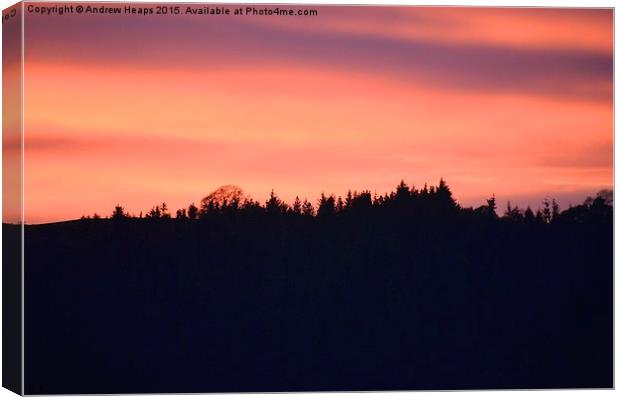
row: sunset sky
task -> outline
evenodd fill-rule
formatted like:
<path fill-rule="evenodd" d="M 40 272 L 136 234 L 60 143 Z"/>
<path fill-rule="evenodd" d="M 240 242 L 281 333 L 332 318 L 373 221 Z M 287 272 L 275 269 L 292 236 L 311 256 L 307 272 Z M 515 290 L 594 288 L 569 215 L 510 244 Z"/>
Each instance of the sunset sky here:
<path fill-rule="evenodd" d="M 477 206 L 494 193 L 502 209 L 507 201 L 536 209 L 545 196 L 556 197 L 564 208 L 613 185 L 613 14 L 611 10 L 317 6 L 318 16 L 248 16 L 36 15 L 25 12 L 24 116 L 25 158 L 24 179 L 26 224 L 79 218 L 96 212 L 108 216 L 117 203 L 136 215 L 165 200 L 173 211 L 200 199 L 223 184 L 236 184 L 256 199 L 264 200 L 272 189 L 290 203 L 296 195 L 315 202 L 321 192 L 345 195 L 347 190 L 369 189 L 380 194 L 392 190 L 401 179 L 418 187 L 446 179 L 460 205 Z"/>

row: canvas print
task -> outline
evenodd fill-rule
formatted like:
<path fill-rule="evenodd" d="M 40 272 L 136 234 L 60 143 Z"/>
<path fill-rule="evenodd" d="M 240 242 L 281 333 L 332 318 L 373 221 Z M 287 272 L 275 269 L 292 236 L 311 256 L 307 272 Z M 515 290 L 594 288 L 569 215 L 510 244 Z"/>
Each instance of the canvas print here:
<path fill-rule="evenodd" d="M 4 386 L 24 394 L 176 393 L 586 388 L 613 388 L 613 9 L 596 8 L 445 7 L 260 4 L 75 2 L 67 3 L 25 1 L 3 11 L 3 130 Z"/>

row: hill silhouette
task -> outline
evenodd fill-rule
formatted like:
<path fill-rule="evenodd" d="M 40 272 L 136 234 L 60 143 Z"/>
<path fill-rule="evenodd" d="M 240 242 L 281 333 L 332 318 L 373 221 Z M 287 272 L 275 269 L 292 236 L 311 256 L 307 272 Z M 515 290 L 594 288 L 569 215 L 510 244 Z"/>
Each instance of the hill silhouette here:
<path fill-rule="evenodd" d="M 61 223 L 25 227 L 26 385 L 27 394 L 383 390 L 537 388 L 589 388 L 613 387 L 613 196 L 608 190 L 561 212 L 554 200 L 545 200 L 539 210 L 512 208 L 498 215 L 494 197 L 478 208 L 460 208 L 444 180 L 437 185 L 415 189 L 402 182 L 392 192 L 378 197 L 367 191 L 348 193 L 345 198 L 322 195 L 316 206 L 298 198 L 290 206 L 273 193 L 265 203 L 256 202 L 235 188 L 227 188 L 171 215 L 164 202 L 138 217 L 128 215 L 120 204 L 106 220 L 96 217 Z"/>

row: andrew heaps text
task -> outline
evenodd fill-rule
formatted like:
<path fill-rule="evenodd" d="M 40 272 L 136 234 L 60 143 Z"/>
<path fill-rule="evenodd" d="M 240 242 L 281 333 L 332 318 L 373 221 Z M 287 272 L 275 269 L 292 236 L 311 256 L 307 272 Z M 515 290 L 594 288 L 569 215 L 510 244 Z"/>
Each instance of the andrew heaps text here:
<path fill-rule="evenodd" d="M 144 7 L 126 6 L 120 7 L 81 5 L 44 6 L 40 5 L 29 4 L 26 9 L 28 13 L 43 15 L 86 14 L 127 14 L 150 15 L 177 15 L 181 14 L 200 15 L 226 15 L 269 16 L 318 16 L 318 10 L 314 9 L 286 8 L 255 7 L 251 6 L 244 7 L 208 6 L 186 6 L 182 7 L 177 5 L 157 5 L 153 7 Z"/>

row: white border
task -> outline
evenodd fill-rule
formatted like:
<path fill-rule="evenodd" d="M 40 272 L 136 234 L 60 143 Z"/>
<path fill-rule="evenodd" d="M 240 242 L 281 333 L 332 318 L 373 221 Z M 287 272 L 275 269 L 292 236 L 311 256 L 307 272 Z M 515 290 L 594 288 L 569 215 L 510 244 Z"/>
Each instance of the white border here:
<path fill-rule="evenodd" d="M 521 7 L 568 7 L 611 8 L 615 7 L 615 1 L 603 0 L 578 1 L 574 0 L 545 0 L 541 1 L 531 0 L 477 0 L 473 1 L 459 0 L 444 1 L 438 0 L 426 0 L 419 2 L 408 0 L 340 0 L 336 1 L 324 0 L 313 0 L 309 2 L 298 0 L 289 0 L 285 1 L 269 0 L 236 1 L 232 0 L 209 1 L 147 0 L 134 0 L 131 2 L 156 3 L 239 3 L 308 4 L 325 5 L 334 4 L 405 5 L 454 6 Z M 468 391 L 458 392 L 470 395 L 484 394 L 491 397 L 509 394 L 513 396 L 529 396 L 544 393 L 548 396 L 556 396 L 560 394 L 564 396 L 589 396 L 592 392 L 596 395 L 614 393 L 614 390 L 569 390 L 527 391 Z M 448 391 L 439 391 L 437 392 L 380 392 L 384 396 L 393 395 L 432 396 L 449 393 Z M 323 396 L 333 396 L 352 397 L 360 393 L 330 393 L 319 393 Z M 23 183 L 24 159 L 22 154 L 22 192 L 21 203 L 23 220 L 24 214 L 24 187 Z M 618 252 L 616 248 L 620 239 L 616 233 L 614 228 L 614 263 L 616 263 Z M 16 1 L 8 0 L 0 0 L 0 9 L 4 9 L 16 3 Z M 615 141 L 615 105 L 617 97 L 616 82 L 614 78 L 614 143 Z M 272 394 L 303 396 L 317 394 L 315 393 L 263 393 Z M 24 120 L 24 110 L 22 105 L 21 116 L 22 138 L 22 152 L 23 154 Z M 0 388 L 0 397 L 15 396 L 11 391 Z M 24 12 L 22 15 L 22 58 L 24 53 L 23 42 Z M 22 267 L 22 331 L 23 327 L 23 267 Z M 618 366 L 614 365 L 614 385 L 618 375 Z M 618 273 L 614 270 L 614 286 L 618 285 Z M 23 66 L 22 61 L 22 101 L 24 93 Z M 614 77 L 618 70 L 614 52 Z M 614 327 L 614 341 L 618 339 L 618 328 Z M 618 212 L 614 211 L 614 227 L 617 223 Z M 614 287 L 614 308 L 618 307 Z M 175 394 L 153 394 L 153 396 L 172 396 Z M 614 171 L 617 149 L 614 144 Z M 24 370 L 22 361 L 22 391 L 23 389 Z M 226 396 L 242 396 L 248 394 L 226 394 Z M 614 44 L 618 36 L 615 29 L 614 34 Z M 23 257 L 23 226 L 22 228 L 22 259 Z M 23 337 L 22 333 L 22 358 L 24 352 Z M 1 337 L 2 320 L 0 316 L 0 335 Z M 614 173 L 614 187 L 618 184 Z M 614 344 L 614 358 L 618 347 Z M 614 27 L 617 20 L 614 9 Z M 0 271 L 0 286 L 3 279 Z M 0 248 L 2 232 L 0 228 Z M 2 365 L 0 361 L 0 378 Z M 615 327 L 615 309 L 614 310 L 614 325 Z M 3 196 L 0 191 L 0 201 Z M 0 294 L 0 308 L 2 299 Z M 2 37 L 0 28 L 0 38 Z"/>

